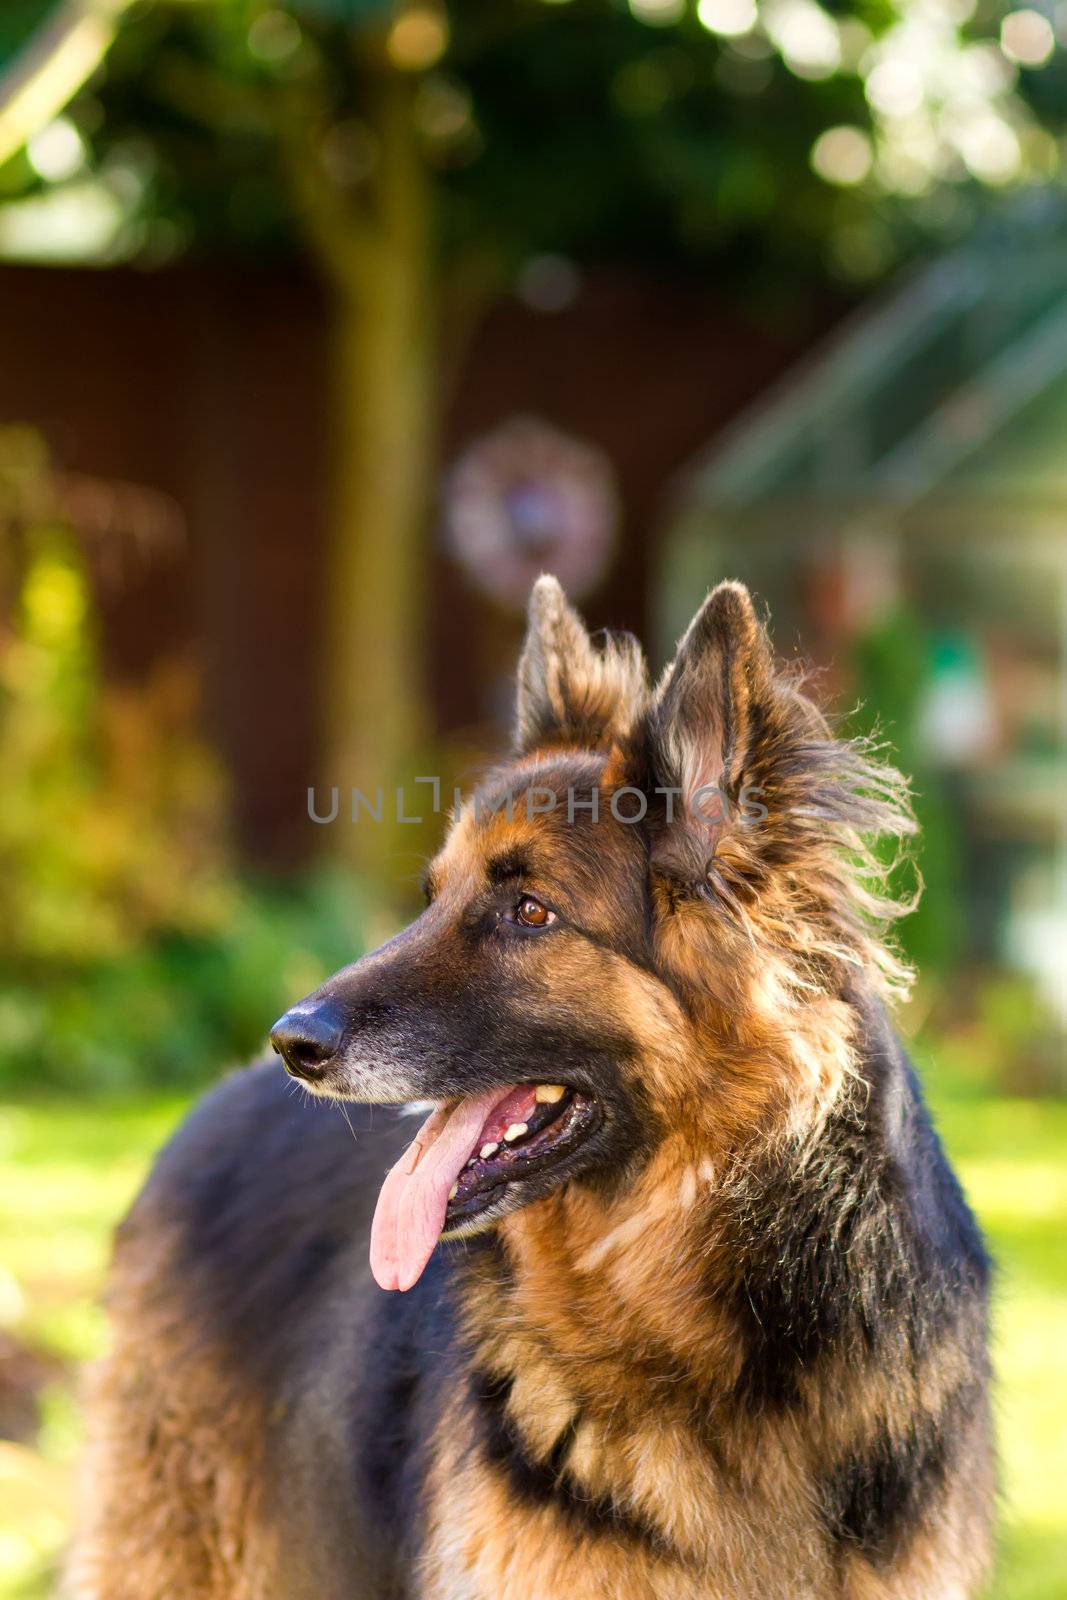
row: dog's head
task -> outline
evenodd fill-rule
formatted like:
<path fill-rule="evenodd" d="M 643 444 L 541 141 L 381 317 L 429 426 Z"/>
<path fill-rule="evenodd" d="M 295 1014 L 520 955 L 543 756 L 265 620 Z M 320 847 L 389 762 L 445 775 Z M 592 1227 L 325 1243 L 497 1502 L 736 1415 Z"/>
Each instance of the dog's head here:
<path fill-rule="evenodd" d="M 282 1018 L 271 1037 L 289 1069 L 317 1093 L 373 1102 L 433 1101 L 438 1107 L 384 1187 L 375 1226 L 374 1267 L 384 1286 L 409 1287 L 440 1234 L 472 1232 L 572 1181 L 607 1189 L 628 1183 L 666 1131 L 691 1131 L 695 1153 L 735 1141 L 777 1116 L 824 1102 L 848 1067 L 841 995 L 859 970 L 889 983 L 902 976 L 880 938 L 881 924 L 898 909 L 879 896 L 865 837 L 910 830 L 903 785 L 856 743 L 838 741 L 794 677 L 778 671 L 747 590 L 726 582 L 711 592 L 654 691 L 637 644 L 626 637 L 595 645 L 554 579 L 542 578 L 534 588 L 518 681 L 515 753 L 465 802 L 426 877 L 427 909 L 403 934 L 338 974 Z"/>

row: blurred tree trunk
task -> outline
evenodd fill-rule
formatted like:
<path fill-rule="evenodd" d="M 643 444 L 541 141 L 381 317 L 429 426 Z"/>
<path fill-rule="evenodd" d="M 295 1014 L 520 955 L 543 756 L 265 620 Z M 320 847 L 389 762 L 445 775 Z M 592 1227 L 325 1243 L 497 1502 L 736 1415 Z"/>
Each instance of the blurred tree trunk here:
<path fill-rule="evenodd" d="M 380 152 L 380 228 L 337 295 L 335 342 L 335 475 L 334 523 L 327 552 L 323 726 L 326 781 L 346 793 L 353 785 L 373 800 L 380 788 L 384 796 L 382 823 L 343 824 L 339 842 L 347 857 L 365 869 L 372 864 L 395 880 L 395 850 L 411 848 L 411 827 L 396 823 L 395 788 L 406 781 L 412 801 L 417 752 L 424 742 L 427 516 L 436 452 L 436 370 L 429 186 L 410 113 L 411 82 L 393 73 L 382 85 L 375 126 Z"/>
<path fill-rule="evenodd" d="M 326 560 L 322 674 L 323 785 L 340 789 L 340 813 L 328 836 L 328 847 L 385 885 L 407 875 L 418 846 L 418 829 L 397 822 L 396 787 L 406 782 L 409 814 L 429 791 L 412 787 L 424 738 L 427 536 L 428 506 L 436 456 L 437 413 L 436 310 L 431 187 L 412 112 L 416 81 L 380 62 L 371 71 L 362 110 L 377 149 L 372 195 L 356 201 L 328 180 L 315 149 L 295 149 L 290 166 L 311 243 L 333 293 L 334 486 Z M 382 791 L 382 822 L 376 825 L 365 809 L 353 825 L 348 795 L 354 786 L 374 804 Z"/>

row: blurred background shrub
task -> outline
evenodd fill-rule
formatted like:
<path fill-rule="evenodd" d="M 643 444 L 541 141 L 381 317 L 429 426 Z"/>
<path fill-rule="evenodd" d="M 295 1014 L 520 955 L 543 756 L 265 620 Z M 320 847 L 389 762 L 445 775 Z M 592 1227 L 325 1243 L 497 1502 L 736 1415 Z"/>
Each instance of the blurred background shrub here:
<path fill-rule="evenodd" d="M 28 428 L 0 429 L 0 509 L 7 531 L 4 577 L 8 604 L 0 649 L 0 1088 L 122 1089 L 144 1083 L 193 1083 L 251 1054 L 263 1040 L 265 1020 L 359 949 L 359 896 L 349 890 L 342 871 L 321 868 L 288 887 L 238 876 L 230 843 L 223 775 L 194 724 L 194 684 L 174 663 L 153 674 L 136 693 L 103 683 L 91 575 L 75 531 L 65 519 L 41 439 Z"/>

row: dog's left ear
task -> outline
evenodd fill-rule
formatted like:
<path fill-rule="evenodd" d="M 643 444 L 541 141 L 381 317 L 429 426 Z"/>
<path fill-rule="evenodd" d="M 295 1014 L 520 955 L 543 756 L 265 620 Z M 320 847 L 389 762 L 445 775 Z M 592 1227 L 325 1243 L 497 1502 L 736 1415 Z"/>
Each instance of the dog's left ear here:
<path fill-rule="evenodd" d="M 556 578 L 544 575 L 535 584 L 529 601 L 526 639 L 518 667 L 515 746 L 520 753 L 561 744 L 596 748 L 623 738 L 647 704 L 647 684 L 644 660 L 638 643 L 628 635 L 606 637 L 599 647 L 594 644 L 579 614 L 569 604 Z"/>
<path fill-rule="evenodd" d="M 683 805 L 690 809 L 702 790 L 716 789 L 731 798 L 744 781 L 754 755 L 773 696 L 774 662 L 766 631 L 757 616 L 748 589 L 735 582 L 723 582 L 710 593 L 685 634 L 657 689 L 648 724 L 654 762 L 665 783 L 680 790 Z"/>

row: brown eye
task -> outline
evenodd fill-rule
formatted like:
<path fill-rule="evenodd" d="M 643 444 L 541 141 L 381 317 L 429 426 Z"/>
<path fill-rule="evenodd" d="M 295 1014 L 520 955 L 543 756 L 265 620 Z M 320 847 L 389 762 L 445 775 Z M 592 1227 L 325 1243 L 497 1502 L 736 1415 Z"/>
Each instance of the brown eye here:
<path fill-rule="evenodd" d="M 555 919 L 555 915 L 533 897 L 525 896 L 520 901 L 516 909 L 516 921 L 523 926 L 534 928 L 540 928 L 550 925 Z"/>

